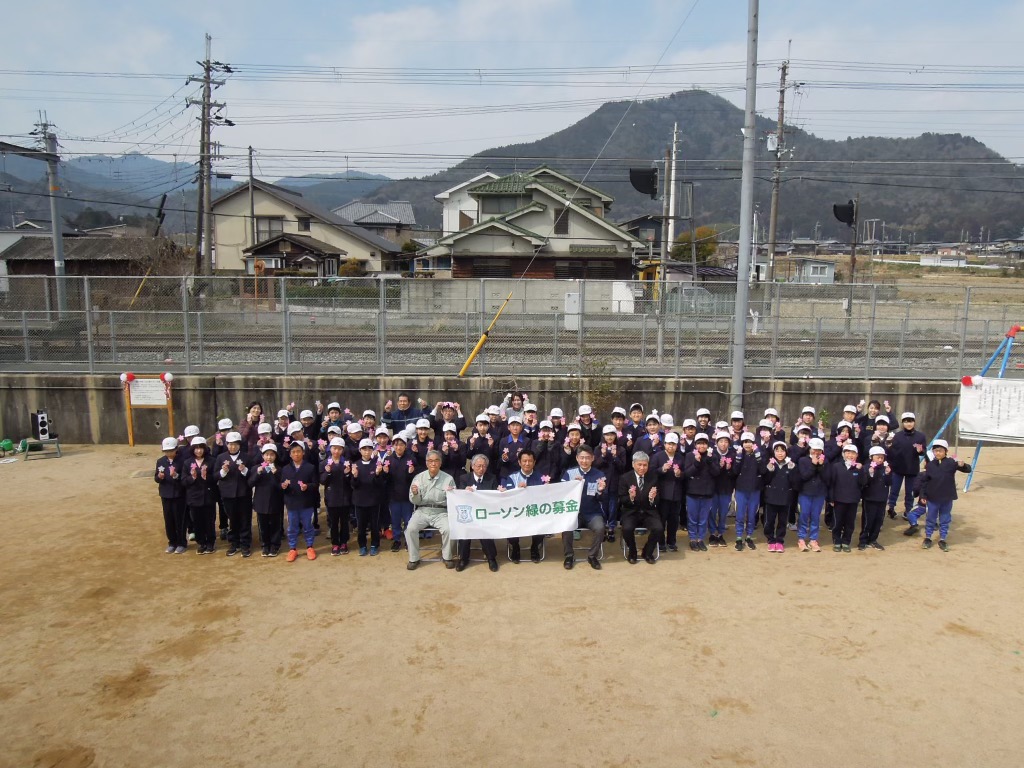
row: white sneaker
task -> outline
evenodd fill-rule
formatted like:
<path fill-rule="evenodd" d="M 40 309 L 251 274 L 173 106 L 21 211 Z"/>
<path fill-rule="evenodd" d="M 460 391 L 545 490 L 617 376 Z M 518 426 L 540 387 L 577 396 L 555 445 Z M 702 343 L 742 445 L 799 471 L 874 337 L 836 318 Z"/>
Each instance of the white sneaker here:
<path fill-rule="evenodd" d="M 787 530 L 792 531 L 796 531 L 797 529 L 797 525 L 792 523 L 791 523 L 787 525 Z"/>

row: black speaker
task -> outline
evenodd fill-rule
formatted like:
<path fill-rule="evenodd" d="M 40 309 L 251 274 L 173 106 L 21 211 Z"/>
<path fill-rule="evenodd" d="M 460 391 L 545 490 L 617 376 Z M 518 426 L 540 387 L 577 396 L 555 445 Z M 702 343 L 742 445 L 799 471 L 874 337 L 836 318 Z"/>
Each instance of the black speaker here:
<path fill-rule="evenodd" d="M 57 436 L 51 430 L 52 424 L 46 411 L 39 410 L 31 414 L 32 430 L 33 436 L 38 440 L 46 440 L 53 439 Z"/>

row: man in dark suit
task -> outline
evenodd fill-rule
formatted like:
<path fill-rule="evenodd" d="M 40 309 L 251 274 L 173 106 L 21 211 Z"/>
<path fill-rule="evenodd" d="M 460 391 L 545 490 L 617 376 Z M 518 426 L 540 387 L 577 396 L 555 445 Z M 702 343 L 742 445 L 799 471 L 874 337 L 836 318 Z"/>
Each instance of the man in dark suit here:
<path fill-rule="evenodd" d="M 631 471 L 625 473 L 620 477 L 618 494 L 620 518 L 623 538 L 627 547 L 627 558 L 630 565 L 638 562 L 635 534 L 635 529 L 639 527 L 646 528 L 649 532 L 648 539 L 644 546 L 642 555 L 644 560 L 650 564 L 655 562 L 655 548 L 661 539 L 663 528 L 658 508 L 657 479 L 647 477 L 650 461 L 649 456 L 641 450 L 633 454 Z"/>
<path fill-rule="evenodd" d="M 496 476 L 487 472 L 490 463 L 488 457 L 483 454 L 477 454 L 472 457 L 470 470 L 457 479 L 457 488 L 475 490 L 498 490 L 498 480 Z M 480 539 L 481 548 L 487 559 L 489 569 L 493 572 L 498 571 L 496 543 L 493 539 Z M 463 571 L 469 564 L 471 539 L 459 541 L 459 557 L 455 570 L 459 572 Z"/>

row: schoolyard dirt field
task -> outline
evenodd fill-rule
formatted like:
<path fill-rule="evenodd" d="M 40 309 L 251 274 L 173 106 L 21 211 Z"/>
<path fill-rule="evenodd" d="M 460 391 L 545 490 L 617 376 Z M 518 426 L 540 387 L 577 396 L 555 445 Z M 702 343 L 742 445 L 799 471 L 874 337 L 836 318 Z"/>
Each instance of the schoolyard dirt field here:
<path fill-rule="evenodd" d="M 882 539 L 886 552 L 769 555 L 764 545 L 754 552 L 726 549 L 666 555 L 655 565 L 627 565 L 616 546 L 608 546 L 604 569 L 564 571 L 555 546 L 544 563 L 504 564 L 497 575 L 479 563 L 459 574 L 435 563 L 408 573 L 405 553 L 331 558 L 321 542 L 318 561 L 225 557 L 223 545 L 215 556 L 167 555 L 151 468 L 158 450 L 73 445 L 62 459 L 1 464 L 3 541 L 0 545 L 0 766 L 498 766 L 736 766 L 957 765 L 1020 766 L 1019 734 L 1024 703 L 1024 588 L 1020 536 L 1024 492 L 1023 449 L 986 447 L 975 489 L 955 505 L 950 552 L 925 551 L 888 520 Z"/>

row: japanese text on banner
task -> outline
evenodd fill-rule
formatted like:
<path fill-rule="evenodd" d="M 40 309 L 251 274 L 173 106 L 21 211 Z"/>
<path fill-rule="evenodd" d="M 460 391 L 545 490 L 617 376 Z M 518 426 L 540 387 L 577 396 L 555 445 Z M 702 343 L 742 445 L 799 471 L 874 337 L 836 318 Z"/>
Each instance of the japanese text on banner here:
<path fill-rule="evenodd" d="M 576 529 L 583 484 L 578 482 L 566 482 L 500 491 L 478 491 L 454 490 L 447 493 L 448 518 L 452 539 L 494 539 L 558 533 Z"/>

